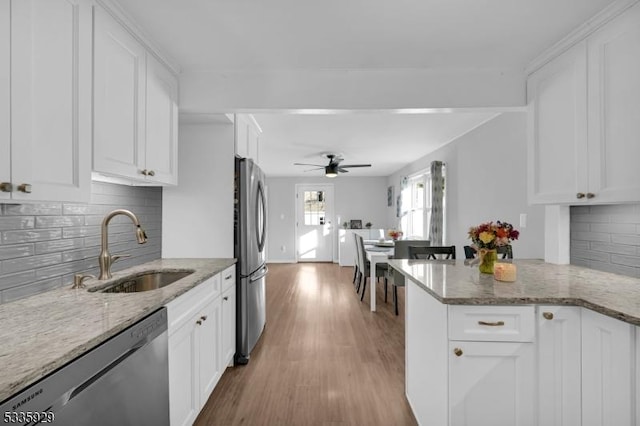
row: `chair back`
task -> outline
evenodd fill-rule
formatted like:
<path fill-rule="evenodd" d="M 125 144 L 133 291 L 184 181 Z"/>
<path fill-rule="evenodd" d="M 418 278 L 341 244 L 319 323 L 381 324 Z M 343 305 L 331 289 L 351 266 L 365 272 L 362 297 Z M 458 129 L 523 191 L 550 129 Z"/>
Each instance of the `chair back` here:
<path fill-rule="evenodd" d="M 355 233 L 354 233 L 357 255 L 357 260 L 359 269 L 362 274 L 367 275 L 366 259 L 365 256 L 366 256 L 363 237 Z"/>
<path fill-rule="evenodd" d="M 409 252 L 409 246 L 415 246 L 419 247 L 426 246 L 430 246 L 430 240 L 399 240 L 394 242 L 394 254 L 393 259 L 411 259 Z"/>
<path fill-rule="evenodd" d="M 511 245 L 501 246 L 497 247 L 497 254 L 502 256 L 501 259 L 513 259 L 513 251 Z M 464 246 L 465 256 L 466 259 L 473 259 L 476 257 L 477 253 L 473 247 L 469 246 Z"/>
<path fill-rule="evenodd" d="M 455 245 L 449 246 L 412 246 L 414 245 L 408 247 L 410 258 L 415 259 L 431 259 L 435 260 L 444 259 L 456 259 L 456 252 Z M 445 256 L 438 258 L 438 255 Z"/>

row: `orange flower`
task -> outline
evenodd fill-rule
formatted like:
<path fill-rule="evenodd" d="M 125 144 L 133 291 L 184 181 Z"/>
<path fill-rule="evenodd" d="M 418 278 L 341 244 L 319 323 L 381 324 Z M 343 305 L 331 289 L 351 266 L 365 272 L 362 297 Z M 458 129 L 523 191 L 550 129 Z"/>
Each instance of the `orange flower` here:
<path fill-rule="evenodd" d="M 496 234 L 498 238 L 502 238 L 510 236 L 509 235 L 509 233 L 507 229 L 503 228 L 497 228 L 496 230 Z"/>

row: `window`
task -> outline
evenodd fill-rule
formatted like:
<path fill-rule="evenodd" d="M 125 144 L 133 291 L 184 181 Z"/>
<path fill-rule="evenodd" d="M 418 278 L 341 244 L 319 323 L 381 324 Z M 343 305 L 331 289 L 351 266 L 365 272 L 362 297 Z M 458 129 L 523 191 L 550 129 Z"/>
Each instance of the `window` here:
<path fill-rule="evenodd" d="M 428 238 L 431 215 L 431 188 L 429 174 L 421 174 L 408 179 L 407 185 L 401 192 L 403 212 L 401 219 L 400 225 L 403 232 L 406 237 L 411 237 Z"/>
<path fill-rule="evenodd" d="M 304 191 L 304 225 L 324 225 L 326 216 L 325 209 L 325 196 L 324 191 Z"/>

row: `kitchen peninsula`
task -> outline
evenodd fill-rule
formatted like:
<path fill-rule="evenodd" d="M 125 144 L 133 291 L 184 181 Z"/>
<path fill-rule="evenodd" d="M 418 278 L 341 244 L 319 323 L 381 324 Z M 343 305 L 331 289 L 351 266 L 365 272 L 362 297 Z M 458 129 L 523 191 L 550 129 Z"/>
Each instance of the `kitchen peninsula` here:
<path fill-rule="evenodd" d="M 636 424 L 640 381 L 636 376 L 640 359 L 638 328 L 640 324 L 640 280 L 570 265 L 555 265 L 536 260 L 513 261 L 517 268 L 517 280 L 512 283 L 500 282 L 462 261 L 438 262 L 407 260 L 391 260 L 388 264 L 408 277 L 406 292 L 406 394 L 418 422 L 422 424 L 463 425 L 629 425 Z"/>

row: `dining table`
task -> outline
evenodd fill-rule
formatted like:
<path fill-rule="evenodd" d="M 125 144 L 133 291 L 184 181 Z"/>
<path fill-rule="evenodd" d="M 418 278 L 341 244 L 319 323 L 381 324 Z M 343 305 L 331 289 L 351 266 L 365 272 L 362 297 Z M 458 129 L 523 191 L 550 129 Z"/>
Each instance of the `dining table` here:
<path fill-rule="evenodd" d="M 366 259 L 370 262 L 370 281 L 371 285 L 370 296 L 370 310 L 375 313 L 376 309 L 376 288 L 375 284 L 377 279 L 376 274 L 376 264 L 387 263 L 394 253 L 394 249 L 393 242 L 386 241 L 384 242 L 373 242 L 367 241 L 365 244 Z"/>

